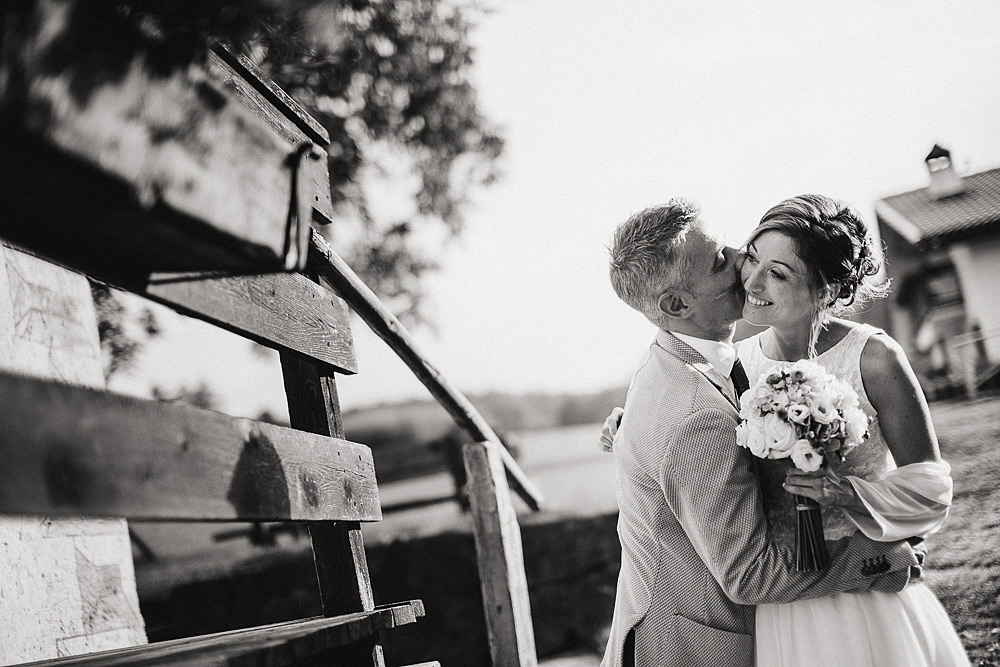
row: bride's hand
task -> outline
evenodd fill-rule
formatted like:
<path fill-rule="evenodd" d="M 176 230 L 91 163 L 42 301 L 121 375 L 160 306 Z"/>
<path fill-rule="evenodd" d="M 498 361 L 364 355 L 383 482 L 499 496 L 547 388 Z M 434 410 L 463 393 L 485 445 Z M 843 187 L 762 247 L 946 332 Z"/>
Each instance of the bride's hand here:
<path fill-rule="evenodd" d="M 620 407 L 615 407 L 604 422 L 600 438 L 600 445 L 603 451 L 608 452 L 613 452 L 613 442 L 617 432 L 624 410 Z"/>
<path fill-rule="evenodd" d="M 861 504 L 853 487 L 848 480 L 839 476 L 827 466 L 812 473 L 807 473 L 793 468 L 788 473 L 783 488 L 790 493 L 810 498 L 817 501 L 821 506 L 829 507 L 834 506 L 854 508 Z"/>

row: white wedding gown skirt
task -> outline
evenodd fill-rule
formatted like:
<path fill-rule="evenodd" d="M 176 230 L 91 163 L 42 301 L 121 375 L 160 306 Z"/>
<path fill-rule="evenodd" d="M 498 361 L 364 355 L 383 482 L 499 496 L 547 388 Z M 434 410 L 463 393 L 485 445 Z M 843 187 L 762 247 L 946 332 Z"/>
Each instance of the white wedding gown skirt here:
<path fill-rule="evenodd" d="M 942 605 L 924 584 L 911 584 L 899 593 L 870 592 L 859 594 L 840 594 L 783 604 L 761 604 L 756 610 L 756 666 L 762 667 L 966 667 L 970 665 L 959 639 Z"/>

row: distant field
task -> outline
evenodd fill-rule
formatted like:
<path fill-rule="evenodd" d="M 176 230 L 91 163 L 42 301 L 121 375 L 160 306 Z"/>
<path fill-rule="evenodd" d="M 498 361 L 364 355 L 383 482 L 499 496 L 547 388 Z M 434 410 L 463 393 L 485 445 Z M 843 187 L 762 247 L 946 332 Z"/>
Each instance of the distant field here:
<path fill-rule="evenodd" d="M 967 648 L 972 665 L 1000 667 L 1000 396 L 994 395 L 973 402 L 953 401 L 932 404 L 931 409 L 941 446 L 942 455 L 952 465 L 955 484 L 955 497 L 950 517 L 944 529 L 930 538 L 928 583 L 938 595 L 947 609 Z"/>

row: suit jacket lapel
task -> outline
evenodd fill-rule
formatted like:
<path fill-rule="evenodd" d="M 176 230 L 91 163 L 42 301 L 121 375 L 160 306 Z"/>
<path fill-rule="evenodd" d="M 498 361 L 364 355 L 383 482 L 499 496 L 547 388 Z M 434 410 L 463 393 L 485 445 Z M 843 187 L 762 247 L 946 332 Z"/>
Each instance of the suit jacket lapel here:
<path fill-rule="evenodd" d="M 680 359 L 711 382 L 738 412 L 740 407 L 729 389 L 727 379 L 699 353 L 694 349 L 670 333 L 660 330 L 657 335 L 657 343 L 667 351 Z"/>

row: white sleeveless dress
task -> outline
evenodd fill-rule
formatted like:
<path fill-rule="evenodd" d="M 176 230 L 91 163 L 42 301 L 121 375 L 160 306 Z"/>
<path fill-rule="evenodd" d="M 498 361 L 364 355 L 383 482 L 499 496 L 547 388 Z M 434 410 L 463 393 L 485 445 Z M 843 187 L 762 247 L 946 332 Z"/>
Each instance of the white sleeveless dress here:
<path fill-rule="evenodd" d="M 846 593 L 782 604 L 761 604 L 756 609 L 755 660 L 758 667 L 917 667 L 966 666 L 970 665 L 959 639 L 939 601 L 924 584 L 910 584 L 900 593 L 869 592 L 858 594 Z M 864 324 L 851 330 L 842 341 L 813 360 L 835 375 L 851 384 L 857 392 L 862 409 L 873 418 L 878 416 L 865 392 L 860 371 L 860 357 L 869 336 L 882 331 Z M 896 468 L 876 419 L 872 421 L 869 438 L 834 469 L 841 477 L 850 476 L 857 490 L 861 484 L 878 489 L 878 482 Z M 775 540 L 794 543 L 794 512 L 792 496 L 783 490 L 784 468 L 777 462 L 761 458 L 758 463 L 768 528 Z M 881 517 L 876 510 L 877 522 L 867 517 L 854 521 L 838 508 L 823 508 L 824 533 L 828 541 L 852 535 L 864 521 L 881 527 L 865 526 L 865 533 L 874 539 L 893 540 L 922 533 L 913 517 L 901 517 L 898 510 Z M 790 363 L 771 360 L 762 353 L 758 334 L 739 343 L 738 353 L 751 385 L 773 366 Z M 924 523 L 932 531 L 941 525 L 950 503 L 950 477 L 946 493 L 941 493 L 938 519 Z"/>

